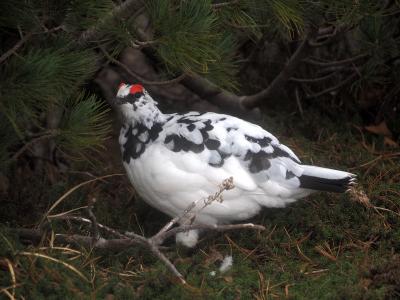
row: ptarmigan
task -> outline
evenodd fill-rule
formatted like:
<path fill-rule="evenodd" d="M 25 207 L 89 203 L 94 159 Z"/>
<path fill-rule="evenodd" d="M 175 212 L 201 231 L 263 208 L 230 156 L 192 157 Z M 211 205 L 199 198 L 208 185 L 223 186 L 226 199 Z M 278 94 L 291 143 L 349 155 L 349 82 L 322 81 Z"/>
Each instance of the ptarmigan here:
<path fill-rule="evenodd" d="M 198 210 L 194 222 L 200 224 L 219 224 L 245 220 L 255 215 L 264 207 L 283 207 L 315 191 L 344 192 L 354 183 L 355 175 L 347 172 L 302 164 L 297 156 L 287 147 L 279 143 L 278 139 L 261 127 L 238 118 L 224 114 L 191 112 L 183 114 L 164 114 L 158 109 L 157 103 L 140 84 L 121 84 L 115 101 L 124 121 L 119 138 L 124 166 L 130 180 L 138 192 L 149 204 L 172 217 L 180 216 L 189 205 L 199 199 L 205 199 L 216 191 L 223 180 L 232 177 L 235 188 L 224 193 L 222 202 L 214 202 L 203 209 L 204 201 L 197 201 L 198 205 L 193 211 Z M 192 248 L 197 242 L 198 236 L 197 230 L 176 235 L 177 241 Z"/>

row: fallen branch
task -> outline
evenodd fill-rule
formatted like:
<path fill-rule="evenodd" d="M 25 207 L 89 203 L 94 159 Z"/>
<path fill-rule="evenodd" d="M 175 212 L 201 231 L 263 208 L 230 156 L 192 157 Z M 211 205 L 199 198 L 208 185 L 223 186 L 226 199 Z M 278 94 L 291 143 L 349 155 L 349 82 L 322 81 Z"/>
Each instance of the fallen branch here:
<path fill-rule="evenodd" d="M 225 180 L 219 187 L 218 191 L 205 199 L 199 199 L 191 203 L 184 211 L 182 215 L 173 219 L 160 229 L 160 231 L 151 237 L 147 238 L 132 232 L 121 233 L 117 230 L 102 224 L 98 223 L 92 209 L 95 201 L 90 202 L 87 207 L 89 215 L 89 219 L 78 216 L 73 216 L 68 213 L 60 213 L 53 215 L 48 215 L 55 207 L 73 191 L 87 183 L 106 177 L 104 176 L 80 184 L 71 189 L 56 201 L 45 215 L 45 219 L 49 222 L 52 220 L 71 220 L 91 226 L 93 237 L 76 234 L 54 234 L 54 242 L 71 244 L 98 249 L 115 251 L 128 248 L 134 245 L 140 245 L 150 250 L 156 257 L 160 259 L 173 274 L 178 277 L 182 284 L 186 284 L 184 277 L 176 268 L 168 258 L 161 252 L 160 247 L 167 239 L 174 236 L 178 233 L 192 230 L 213 231 L 217 231 L 221 232 L 225 231 L 242 229 L 265 230 L 265 226 L 255 225 L 251 223 L 241 224 L 218 225 L 196 224 L 192 224 L 195 219 L 197 213 L 201 212 L 204 208 L 210 205 L 215 201 L 219 202 L 223 201 L 222 193 L 226 190 L 234 189 L 232 176 Z M 16 233 L 23 239 L 29 240 L 37 243 L 43 240 L 43 236 L 47 233 L 38 229 L 26 229 L 21 228 L 12 230 Z M 100 237 L 99 228 L 115 238 L 111 239 L 107 239 Z M 171 228 L 178 223 L 181 224 L 176 227 Z M 203 203 L 202 208 L 197 205 Z M 195 207 L 198 210 L 194 211 Z"/>

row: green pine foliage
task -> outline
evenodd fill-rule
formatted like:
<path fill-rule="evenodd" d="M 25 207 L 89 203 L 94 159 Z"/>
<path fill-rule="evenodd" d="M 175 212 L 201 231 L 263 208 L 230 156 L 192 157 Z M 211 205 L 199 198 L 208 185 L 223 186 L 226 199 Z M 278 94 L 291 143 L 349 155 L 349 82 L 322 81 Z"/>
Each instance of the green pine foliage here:
<path fill-rule="evenodd" d="M 69 4 L 64 22 L 64 23 L 68 28 L 76 33 L 97 25 L 101 19 L 109 15 L 111 11 L 114 6 L 113 1 L 109 0 L 98 0 L 94 1 L 90 0 L 71 0 Z"/>
<path fill-rule="evenodd" d="M 99 100 L 95 95 L 90 95 L 82 93 L 78 95 L 74 95 L 67 100 L 64 105 L 65 113 L 62 119 L 59 130 L 59 134 L 56 139 L 58 143 L 64 151 L 73 156 L 76 154 L 81 155 L 80 158 L 86 158 L 84 150 L 97 150 L 96 146 L 101 145 L 108 133 L 110 128 L 110 118 L 109 109 L 105 107 L 104 103 Z"/>
<path fill-rule="evenodd" d="M 368 16 L 364 18 L 360 24 L 359 36 L 357 37 L 363 51 L 371 57 L 363 68 L 363 75 L 362 80 L 370 82 L 372 84 L 384 84 L 393 80 L 396 73 L 399 69 L 399 66 L 392 67 L 386 64 L 400 55 L 400 22 L 398 18 L 389 18 L 377 15 L 379 16 Z"/>
<path fill-rule="evenodd" d="M 234 43 L 231 38 L 229 33 L 222 31 L 217 16 L 211 8 L 211 1 L 207 0 L 193 1 L 180 1 L 177 5 L 175 1 L 161 0 L 153 0 L 146 3 L 155 31 L 156 52 L 171 73 L 177 73 L 184 72 L 189 74 L 196 73 L 211 78 L 216 83 L 222 86 L 229 87 L 234 86 L 233 77 L 235 66 L 233 60 L 233 55 Z"/>
<path fill-rule="evenodd" d="M 56 148 L 74 158 L 83 157 L 87 151 L 100 146 L 107 135 L 110 121 L 106 116 L 107 109 L 96 96 L 84 92 L 84 86 L 98 69 L 98 57 L 92 49 L 78 49 L 73 45 L 77 35 L 82 31 L 93 26 L 103 17 L 109 14 L 115 4 L 111 1 L 1 1 L 0 30 L 11 42 L 9 47 L 2 46 L 3 53 L 13 45 L 12 41 L 18 42 L 19 36 L 28 37 L 16 55 L 12 55 L 0 65 L 0 91 L 1 99 L 0 106 L 2 118 L 1 131 L 3 132 L 0 153 L 4 166 L 16 161 L 12 159 L 12 155 L 25 144 L 50 133 L 57 143 Z M 62 117 L 58 122 L 61 127 L 48 129 L 47 119 L 55 108 Z M 54 28 L 54 33 L 46 33 Z"/>

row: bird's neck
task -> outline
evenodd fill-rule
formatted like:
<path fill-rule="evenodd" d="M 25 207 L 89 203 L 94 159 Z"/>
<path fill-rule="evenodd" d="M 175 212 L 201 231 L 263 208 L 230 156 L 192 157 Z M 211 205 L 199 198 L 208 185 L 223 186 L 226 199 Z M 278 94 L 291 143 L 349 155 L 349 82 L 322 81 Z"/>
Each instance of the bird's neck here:
<path fill-rule="evenodd" d="M 127 104 L 123 104 L 121 108 L 121 112 L 126 125 L 135 127 L 137 125 L 142 125 L 150 130 L 155 124 L 162 124 L 166 122 L 166 117 L 158 108 L 155 103 L 149 102 L 141 106 L 137 105 Z"/>

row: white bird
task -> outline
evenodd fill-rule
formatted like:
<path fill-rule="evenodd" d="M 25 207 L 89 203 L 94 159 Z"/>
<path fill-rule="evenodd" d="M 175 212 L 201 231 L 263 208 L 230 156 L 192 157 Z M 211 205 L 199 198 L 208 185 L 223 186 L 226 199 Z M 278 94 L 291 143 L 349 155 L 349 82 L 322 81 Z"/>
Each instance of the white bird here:
<path fill-rule="evenodd" d="M 196 202 L 194 223 L 211 225 L 228 223 L 245 220 L 254 216 L 264 207 L 283 207 L 315 191 L 344 192 L 355 182 L 355 175 L 347 172 L 302 164 L 298 157 L 287 147 L 279 142 L 277 138 L 259 126 L 235 117 L 223 114 L 191 112 L 183 114 L 164 114 L 158 109 L 157 103 L 140 84 L 121 84 L 117 94 L 115 102 L 122 116 L 123 124 L 119 139 L 125 169 L 132 184 L 144 200 L 157 209 L 172 217 L 181 216 L 189 205 Z M 205 199 L 210 195 L 215 193 L 222 181 L 233 176 L 234 189 L 224 192 L 222 203 L 215 201 L 204 208 L 204 202 L 198 199 Z M 199 232 L 191 231 L 176 235 L 176 241 L 190 247 L 196 245 Z"/>

